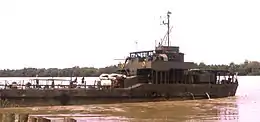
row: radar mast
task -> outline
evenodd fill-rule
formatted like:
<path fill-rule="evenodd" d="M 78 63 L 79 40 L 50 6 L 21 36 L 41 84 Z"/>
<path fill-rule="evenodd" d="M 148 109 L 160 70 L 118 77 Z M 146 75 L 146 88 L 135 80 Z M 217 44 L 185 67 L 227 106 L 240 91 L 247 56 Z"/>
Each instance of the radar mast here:
<path fill-rule="evenodd" d="M 167 41 L 169 47 L 170 45 L 170 16 L 171 12 L 169 10 L 167 13 L 167 22 L 163 21 L 163 24 L 166 25 L 167 25 L 167 39 L 168 43 Z"/>

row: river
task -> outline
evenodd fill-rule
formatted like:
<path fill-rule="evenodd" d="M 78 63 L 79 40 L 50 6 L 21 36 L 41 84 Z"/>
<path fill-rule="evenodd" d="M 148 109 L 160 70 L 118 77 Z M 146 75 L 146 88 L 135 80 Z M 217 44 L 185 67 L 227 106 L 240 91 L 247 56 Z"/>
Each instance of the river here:
<path fill-rule="evenodd" d="M 112 122 L 116 121 L 145 122 L 178 122 L 185 121 L 190 122 L 199 121 L 220 122 L 231 121 L 252 122 L 256 121 L 257 122 L 260 111 L 260 76 L 241 76 L 238 78 L 239 82 L 239 86 L 235 97 L 231 97 L 218 99 L 192 100 L 184 101 L 174 101 L 170 102 L 168 101 L 158 102 L 136 103 L 127 103 L 107 104 L 93 105 L 71 106 L 58 106 L 36 107 L 26 107 L 8 108 L 4 108 L 0 109 L 0 113 L 4 113 L 2 115 L 7 116 L 5 113 L 28 114 L 30 115 L 28 116 L 45 114 L 57 116 L 64 116 L 60 114 L 68 114 L 76 119 L 81 122 L 107 121 Z"/>

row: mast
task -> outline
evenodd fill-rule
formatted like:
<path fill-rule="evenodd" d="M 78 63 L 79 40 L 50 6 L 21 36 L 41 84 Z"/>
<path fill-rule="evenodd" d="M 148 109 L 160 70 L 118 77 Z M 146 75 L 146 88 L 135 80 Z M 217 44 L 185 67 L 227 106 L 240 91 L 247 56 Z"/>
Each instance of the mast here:
<path fill-rule="evenodd" d="M 169 10 L 167 13 L 167 22 L 166 24 L 163 20 L 163 24 L 166 25 L 167 25 L 167 36 L 168 46 L 170 46 L 170 16 L 171 12 Z"/>
<path fill-rule="evenodd" d="M 169 10 L 167 13 L 167 17 L 168 21 L 167 28 L 168 42 L 168 46 L 170 46 L 170 35 L 169 37 L 170 31 L 170 18 L 169 20 L 171 12 Z"/>

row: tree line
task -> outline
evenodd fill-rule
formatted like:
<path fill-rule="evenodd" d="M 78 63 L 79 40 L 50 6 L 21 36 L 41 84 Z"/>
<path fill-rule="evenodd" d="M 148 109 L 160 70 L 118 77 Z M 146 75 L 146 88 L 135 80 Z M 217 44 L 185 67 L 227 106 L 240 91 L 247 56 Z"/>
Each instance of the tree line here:
<path fill-rule="evenodd" d="M 75 77 L 73 76 L 95 77 L 100 75 L 103 73 L 112 73 L 117 71 L 117 66 L 110 66 L 103 68 L 86 67 L 82 67 L 77 66 L 70 68 L 57 69 L 59 68 L 47 68 L 49 69 L 43 68 L 38 68 L 40 69 L 35 68 L 31 68 L 15 69 L 6 69 L 0 70 L 0 77 L 37 77 L 35 76 L 42 77 Z"/>
<path fill-rule="evenodd" d="M 213 65 L 206 65 L 206 64 L 202 62 L 197 64 L 197 65 L 199 69 L 203 69 L 220 70 L 228 70 L 232 72 L 238 72 L 238 75 L 243 76 L 245 76 L 250 75 L 248 76 L 260 75 L 260 62 L 256 61 L 251 61 L 245 60 L 244 62 L 240 64 L 236 64 L 233 62 L 229 63 L 231 64 Z"/>
<path fill-rule="evenodd" d="M 115 65 L 114 65 L 102 68 L 86 67 L 81 67 L 77 66 L 70 68 L 59 69 L 57 68 L 47 68 L 49 69 L 44 68 L 36 69 L 38 68 L 33 68 L 13 69 L 6 69 L 0 70 L 0 77 L 36 77 L 34 76 L 43 77 L 67 77 L 76 76 L 93 77 L 98 76 L 103 73 L 111 73 L 116 72 L 119 68 Z M 245 62 L 240 64 L 236 64 L 232 62 L 230 64 L 212 65 L 208 65 L 202 62 L 196 64 L 198 69 L 202 69 L 223 70 L 228 70 L 234 72 L 238 72 L 239 75 L 260 75 L 260 62 L 256 61 L 250 61 L 246 60 Z"/>

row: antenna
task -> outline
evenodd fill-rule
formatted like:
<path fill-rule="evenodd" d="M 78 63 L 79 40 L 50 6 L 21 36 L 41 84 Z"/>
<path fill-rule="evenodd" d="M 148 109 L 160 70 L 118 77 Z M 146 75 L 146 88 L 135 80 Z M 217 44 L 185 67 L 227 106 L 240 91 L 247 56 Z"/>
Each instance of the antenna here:
<path fill-rule="evenodd" d="M 170 14 L 172 14 L 169 10 L 167 13 L 167 22 L 163 21 L 163 24 L 166 25 L 167 25 L 167 34 L 168 46 L 170 46 L 170 36 L 169 38 L 170 30 Z"/>
<path fill-rule="evenodd" d="M 156 47 L 157 41 L 155 39 L 155 49 Z"/>
<path fill-rule="evenodd" d="M 138 41 L 135 41 L 136 51 L 138 51 Z"/>

